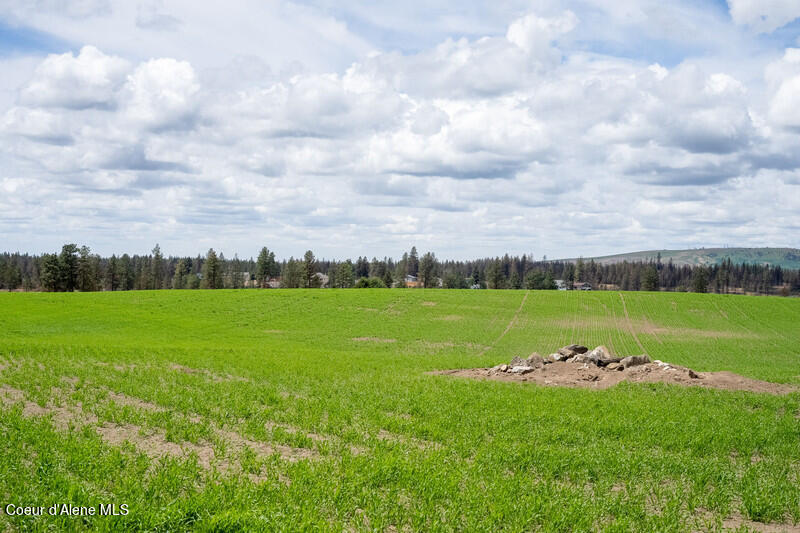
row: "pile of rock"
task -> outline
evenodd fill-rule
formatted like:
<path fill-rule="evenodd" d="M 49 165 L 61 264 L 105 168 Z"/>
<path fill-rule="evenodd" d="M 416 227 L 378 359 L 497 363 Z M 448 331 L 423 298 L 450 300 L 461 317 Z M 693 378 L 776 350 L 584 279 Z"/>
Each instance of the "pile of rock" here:
<path fill-rule="evenodd" d="M 646 355 L 637 355 L 620 358 L 615 356 L 604 346 L 599 346 L 590 351 L 586 346 L 572 344 L 561 348 L 557 352 L 544 357 L 535 352 L 526 358 L 516 356 L 507 364 L 497 365 L 489 370 L 496 372 L 519 374 L 526 374 L 542 368 L 546 365 L 561 362 L 575 364 L 593 365 L 611 371 L 617 370 L 622 371 L 635 366 L 651 363 L 650 358 Z"/>

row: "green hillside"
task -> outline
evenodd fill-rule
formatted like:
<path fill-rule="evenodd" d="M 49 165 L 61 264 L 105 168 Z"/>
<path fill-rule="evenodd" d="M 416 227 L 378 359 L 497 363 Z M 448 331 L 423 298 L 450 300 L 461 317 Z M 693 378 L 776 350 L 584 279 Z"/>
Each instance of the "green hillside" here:
<path fill-rule="evenodd" d="M 670 260 L 677 265 L 705 265 L 718 264 L 729 257 L 733 263 L 768 264 L 790 269 L 800 269 L 800 249 L 794 248 L 703 248 L 701 249 L 675 250 L 651 250 L 589 258 L 584 258 L 585 261 L 591 259 L 602 264 L 611 264 L 625 261 L 634 262 L 655 259 L 660 252 L 663 263 Z M 576 261 L 576 259 L 567 259 L 567 261 Z"/>

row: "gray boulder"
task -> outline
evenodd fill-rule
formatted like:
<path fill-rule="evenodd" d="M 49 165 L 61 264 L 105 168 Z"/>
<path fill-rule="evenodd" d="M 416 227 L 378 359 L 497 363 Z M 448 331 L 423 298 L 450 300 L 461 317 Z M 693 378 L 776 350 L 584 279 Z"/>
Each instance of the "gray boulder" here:
<path fill-rule="evenodd" d="M 513 367 L 516 366 L 527 366 L 527 360 L 519 356 L 514 356 L 516 357 L 513 357 L 509 364 L 509 365 Z"/>
<path fill-rule="evenodd" d="M 597 356 L 590 353 L 586 353 L 584 354 L 579 354 L 573 357 L 572 360 L 573 363 L 586 363 L 596 365 L 598 365 L 599 360 Z"/>
<path fill-rule="evenodd" d="M 552 362 L 565 361 L 569 356 L 570 355 L 565 355 L 558 353 L 553 353 L 548 356 L 548 359 Z"/>
<path fill-rule="evenodd" d="M 627 369 L 631 367 L 651 363 L 649 356 L 645 355 L 638 355 L 634 356 L 630 356 L 623 358 L 620 362 L 623 368 Z"/>
<path fill-rule="evenodd" d="M 572 344 L 565 347 L 564 348 L 572 351 L 578 354 L 583 354 L 589 351 L 589 350 L 586 346 L 574 344 Z"/>
<path fill-rule="evenodd" d="M 529 366 L 512 366 L 510 370 L 511 373 L 518 374 L 526 374 L 534 371 L 534 368 Z"/>
<path fill-rule="evenodd" d="M 542 368 L 546 362 L 540 354 L 534 352 L 534 353 L 529 356 L 526 361 L 528 365 L 534 368 Z"/>
<path fill-rule="evenodd" d="M 509 369 L 509 365 L 505 364 L 501 364 L 503 365 L 500 365 L 499 370 L 501 372 L 507 372 Z"/>
<path fill-rule="evenodd" d="M 610 362 L 615 359 L 617 359 L 613 355 L 609 349 L 602 345 L 597 347 L 590 352 L 589 353 L 594 356 L 600 361 L 605 361 Z"/>

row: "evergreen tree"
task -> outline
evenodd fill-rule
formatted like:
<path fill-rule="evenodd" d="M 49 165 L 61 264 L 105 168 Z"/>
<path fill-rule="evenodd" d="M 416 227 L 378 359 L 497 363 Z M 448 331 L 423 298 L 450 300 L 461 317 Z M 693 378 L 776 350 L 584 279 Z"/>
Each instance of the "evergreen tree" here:
<path fill-rule="evenodd" d="M 130 256 L 126 253 L 121 256 L 120 261 L 120 274 L 121 290 L 131 290 L 134 288 L 135 280 L 135 270 Z"/>
<path fill-rule="evenodd" d="M 155 289 L 163 289 L 163 265 L 164 261 L 159 244 L 156 244 L 152 251 L 151 268 L 149 278 L 151 284 L 150 288 Z"/>
<path fill-rule="evenodd" d="M 302 267 L 303 271 L 303 286 L 307 288 L 319 288 L 321 283 L 320 279 L 316 274 L 316 270 L 317 266 L 315 257 L 312 251 L 309 250 L 304 253 L 304 259 Z"/>
<path fill-rule="evenodd" d="M 302 286 L 304 282 L 304 271 L 303 264 L 299 261 L 295 261 L 292 256 L 286 263 L 283 269 L 281 277 L 282 278 L 281 283 L 282 287 L 287 288 L 298 288 Z"/>
<path fill-rule="evenodd" d="M 659 287 L 659 278 L 658 273 L 655 266 L 651 266 L 647 267 L 643 274 L 641 286 L 642 290 L 647 291 L 658 291 Z"/>
<path fill-rule="evenodd" d="M 707 290 L 708 280 L 708 276 L 706 268 L 701 266 L 695 269 L 692 281 L 692 288 L 693 292 L 700 293 L 705 293 Z"/>
<path fill-rule="evenodd" d="M 353 266 L 350 260 L 340 263 L 337 269 L 336 278 L 336 286 L 340 288 L 351 288 L 354 283 L 354 273 Z"/>
<path fill-rule="evenodd" d="M 502 264 L 500 259 L 495 259 L 490 263 L 486 273 L 487 283 L 490 289 L 501 289 L 505 288 L 505 278 L 503 274 Z"/>
<path fill-rule="evenodd" d="M 203 277 L 201 285 L 204 288 L 213 289 L 222 288 L 222 270 L 219 258 L 212 247 L 208 252 L 203 267 Z"/>
<path fill-rule="evenodd" d="M 419 272 L 420 262 L 419 264 L 418 254 L 415 246 L 413 246 L 407 260 L 407 275 L 418 276 Z"/>
<path fill-rule="evenodd" d="M 63 290 L 61 285 L 62 277 L 60 267 L 60 262 L 59 257 L 55 254 L 44 254 L 40 260 L 40 281 L 43 290 L 53 292 Z"/>
<path fill-rule="evenodd" d="M 118 290 L 120 286 L 119 271 L 119 263 L 116 256 L 112 254 L 112 255 L 109 259 L 107 266 L 106 275 L 107 285 L 110 291 L 114 291 Z"/>
<path fill-rule="evenodd" d="M 256 280 L 261 288 L 265 288 L 269 280 L 274 274 L 275 269 L 274 262 L 275 264 L 274 254 L 269 251 L 267 247 L 263 247 L 259 254 L 256 266 Z"/>
<path fill-rule="evenodd" d="M 369 263 L 366 257 L 359 257 L 356 262 L 354 271 L 355 277 L 360 278 L 369 276 Z"/>
<path fill-rule="evenodd" d="M 438 264 L 434 254 L 431 252 L 426 252 L 420 261 L 418 273 L 424 288 L 436 287 L 436 279 L 438 268 Z M 412 248 L 412 252 L 416 253 L 416 250 Z"/>
<path fill-rule="evenodd" d="M 94 270 L 94 263 L 92 259 L 89 247 L 84 245 L 80 248 L 77 263 L 77 289 L 83 292 L 87 292 L 96 290 L 95 284 L 97 275 Z"/>
<path fill-rule="evenodd" d="M 77 256 L 78 248 L 76 244 L 65 244 L 59 256 L 59 284 L 60 290 L 68 292 L 73 292 L 77 286 L 78 272 L 78 260 Z"/>
<path fill-rule="evenodd" d="M 390 288 L 392 287 L 394 282 L 392 274 L 390 269 L 389 268 L 385 268 L 383 273 L 382 280 L 386 286 L 386 287 Z"/>
<path fill-rule="evenodd" d="M 186 263 L 184 259 L 179 259 L 175 266 L 174 273 L 172 280 L 172 289 L 182 289 L 186 288 L 187 280 L 186 281 L 187 271 L 187 267 Z"/>

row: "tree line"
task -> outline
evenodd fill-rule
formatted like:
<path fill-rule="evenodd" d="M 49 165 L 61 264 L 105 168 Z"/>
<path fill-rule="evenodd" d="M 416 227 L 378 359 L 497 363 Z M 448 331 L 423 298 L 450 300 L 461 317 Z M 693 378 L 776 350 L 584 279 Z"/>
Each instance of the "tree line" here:
<path fill-rule="evenodd" d="M 440 261 L 432 251 L 419 255 L 415 246 L 399 259 L 361 257 L 339 261 L 316 258 L 310 249 L 302 257 L 277 260 L 274 252 L 263 246 L 256 259 L 227 258 L 213 249 L 195 257 L 165 257 L 157 244 L 148 255 L 128 255 L 101 257 L 86 246 L 66 243 L 58 252 L 35 255 L 8 252 L 0 254 L 0 290 L 34 290 L 55 292 L 121 290 L 256 288 L 278 287 L 291 288 L 385 288 L 415 286 L 431 288 L 556 289 L 558 283 L 570 289 L 575 282 L 588 282 L 593 289 L 712 292 L 721 293 L 742 292 L 760 294 L 800 294 L 800 271 L 775 266 L 743 263 L 734 264 L 728 258 L 719 264 L 690 266 L 661 261 L 660 255 L 647 261 L 601 264 L 592 260 L 560 261 L 536 260 L 530 256 L 508 256 L 457 261 L 451 260 Z"/>

